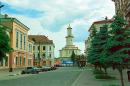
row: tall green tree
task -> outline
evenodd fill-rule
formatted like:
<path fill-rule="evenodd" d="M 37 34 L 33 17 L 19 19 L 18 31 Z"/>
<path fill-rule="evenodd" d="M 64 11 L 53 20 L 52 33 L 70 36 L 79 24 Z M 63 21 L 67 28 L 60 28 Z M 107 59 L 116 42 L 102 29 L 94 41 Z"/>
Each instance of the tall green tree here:
<path fill-rule="evenodd" d="M 73 49 L 71 56 L 71 61 L 73 62 L 73 66 L 75 64 L 76 56 L 74 52 L 74 51 Z"/>
<path fill-rule="evenodd" d="M 107 45 L 106 45 L 109 37 L 108 32 L 108 25 L 107 24 L 103 25 L 101 28 L 100 26 L 99 36 L 99 40 L 98 38 L 99 42 L 98 40 L 100 46 L 99 50 L 100 48 L 100 56 L 99 60 L 100 64 L 105 71 L 106 75 L 107 73 L 107 69 L 109 66 L 108 58 L 109 54 L 107 53 L 105 48 L 106 48 Z"/>
<path fill-rule="evenodd" d="M 90 36 L 91 40 L 90 41 L 90 46 L 87 51 L 88 51 L 88 53 L 87 57 L 88 63 L 90 63 L 96 66 L 94 67 L 97 68 L 98 67 L 100 63 L 99 62 L 100 54 L 100 50 L 99 39 L 98 41 L 99 37 L 99 32 L 98 34 L 95 27 L 93 27 L 92 30 L 92 32 Z"/>
<path fill-rule="evenodd" d="M 108 61 L 112 63 L 110 64 L 113 64 L 115 68 L 119 71 L 121 79 L 121 82 L 122 86 L 124 86 L 123 75 L 123 70 L 125 67 L 125 63 L 126 65 L 125 59 L 126 59 L 130 58 L 130 53 L 129 55 L 130 49 L 130 39 L 129 34 L 130 36 L 130 32 L 129 30 L 125 28 L 126 24 L 126 21 L 121 17 L 115 16 L 114 19 L 113 23 L 111 24 L 111 28 L 113 28 L 109 31 L 110 37 L 108 40 L 107 45 L 107 52 L 110 56 L 108 57 Z"/>
<path fill-rule="evenodd" d="M 7 30 L 7 28 L 1 25 L 0 26 L 0 61 L 1 61 L 8 56 L 5 55 L 13 50 L 12 49 L 10 46 L 10 39 L 8 34 L 7 33 L 8 28 Z"/>

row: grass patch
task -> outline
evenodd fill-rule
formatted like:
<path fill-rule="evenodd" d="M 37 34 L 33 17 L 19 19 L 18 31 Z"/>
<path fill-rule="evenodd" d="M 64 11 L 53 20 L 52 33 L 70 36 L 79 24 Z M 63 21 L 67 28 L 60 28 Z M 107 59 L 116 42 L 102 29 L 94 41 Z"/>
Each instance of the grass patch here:
<path fill-rule="evenodd" d="M 105 73 L 101 70 L 95 69 L 93 70 L 93 74 L 103 74 Z"/>
<path fill-rule="evenodd" d="M 120 85 L 116 85 L 112 84 L 114 85 L 108 85 L 111 86 L 118 86 Z"/>
<path fill-rule="evenodd" d="M 104 74 L 98 74 L 94 76 L 96 77 L 94 78 L 99 79 L 115 79 L 117 78 Z M 109 85 L 112 86 L 114 85 Z"/>
<path fill-rule="evenodd" d="M 110 85 L 102 85 L 105 86 L 121 86 L 116 84 L 112 84 Z"/>

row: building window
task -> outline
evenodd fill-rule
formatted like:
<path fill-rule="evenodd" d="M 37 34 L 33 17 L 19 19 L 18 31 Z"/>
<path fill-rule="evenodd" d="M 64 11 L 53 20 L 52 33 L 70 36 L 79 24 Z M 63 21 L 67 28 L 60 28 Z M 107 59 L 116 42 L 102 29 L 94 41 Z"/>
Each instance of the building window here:
<path fill-rule="evenodd" d="M 51 59 L 51 54 L 49 55 L 50 57 Z"/>
<path fill-rule="evenodd" d="M 20 47 L 22 50 L 22 34 L 20 34 Z"/>
<path fill-rule="evenodd" d="M 33 54 L 34 58 L 35 60 L 35 54 Z"/>
<path fill-rule="evenodd" d="M 18 57 L 16 57 L 16 65 L 18 65 Z"/>
<path fill-rule="evenodd" d="M 31 66 L 31 59 L 28 59 L 28 65 Z"/>
<path fill-rule="evenodd" d="M 22 65 L 22 57 L 20 57 L 20 65 Z"/>
<path fill-rule="evenodd" d="M 25 48 L 26 44 L 26 36 L 24 36 L 24 51 L 26 47 Z"/>
<path fill-rule="evenodd" d="M 18 43 L 19 39 L 18 41 L 19 36 L 19 32 L 17 30 L 16 35 L 16 48 L 18 48 Z"/>
<path fill-rule="evenodd" d="M 26 59 L 24 57 L 24 66 L 26 63 Z"/>
<path fill-rule="evenodd" d="M 30 49 L 30 52 L 32 52 L 32 43 L 30 46 L 31 51 Z"/>
<path fill-rule="evenodd" d="M 50 49 L 51 52 L 51 45 L 49 49 Z"/>
<path fill-rule="evenodd" d="M 40 46 L 38 46 L 38 50 L 40 50 Z"/>
<path fill-rule="evenodd" d="M 33 46 L 33 51 L 35 51 L 35 46 Z"/>
<path fill-rule="evenodd" d="M 38 58 L 40 58 L 40 54 L 38 52 Z"/>
<path fill-rule="evenodd" d="M 44 52 L 43 54 L 43 58 L 47 57 L 46 56 Z"/>
<path fill-rule="evenodd" d="M 43 50 L 46 50 L 46 48 L 47 47 L 43 46 Z"/>
<path fill-rule="evenodd" d="M 29 44 L 29 52 L 31 52 L 31 44 Z"/>

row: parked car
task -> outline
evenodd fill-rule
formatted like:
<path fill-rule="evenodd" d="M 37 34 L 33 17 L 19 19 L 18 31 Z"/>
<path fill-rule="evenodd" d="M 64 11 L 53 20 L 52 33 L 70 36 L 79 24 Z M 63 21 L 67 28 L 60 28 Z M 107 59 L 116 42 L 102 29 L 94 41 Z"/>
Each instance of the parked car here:
<path fill-rule="evenodd" d="M 21 74 L 38 74 L 39 72 L 39 70 L 35 67 L 27 67 L 23 70 L 22 70 Z"/>
<path fill-rule="evenodd" d="M 41 69 L 43 71 L 49 71 L 53 69 L 49 66 L 42 66 Z"/>
<path fill-rule="evenodd" d="M 58 68 L 54 66 L 51 67 L 52 70 L 56 70 Z"/>
<path fill-rule="evenodd" d="M 42 72 L 42 68 L 38 67 L 34 67 L 34 70 L 35 68 L 38 72 Z"/>

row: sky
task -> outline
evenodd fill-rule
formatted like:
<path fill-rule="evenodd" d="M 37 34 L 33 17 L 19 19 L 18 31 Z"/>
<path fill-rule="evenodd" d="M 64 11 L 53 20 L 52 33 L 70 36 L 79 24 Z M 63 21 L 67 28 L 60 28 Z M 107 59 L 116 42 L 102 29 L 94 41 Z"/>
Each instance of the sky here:
<path fill-rule="evenodd" d="M 113 0 L 0 0 L 5 6 L 4 7 L 2 10 L 3 15 L 4 14 L 7 14 L 12 17 L 14 17 L 21 21 L 24 24 L 30 28 L 29 34 L 38 35 L 43 35 L 48 36 L 48 38 L 54 41 L 55 47 L 55 57 L 59 57 L 59 50 L 63 47 L 65 46 L 66 42 L 65 36 L 67 35 L 67 31 L 66 31 L 69 24 L 71 25 L 73 31 L 72 32 L 75 38 L 74 39 L 74 44 L 79 47 L 82 51 L 82 53 L 84 53 L 85 47 L 85 41 L 89 35 L 88 29 L 89 29 L 93 22 L 98 20 L 102 20 L 107 16 L 108 18 L 112 18 L 113 17 L 115 13 L 115 9 L 114 2 L 111 1 Z"/>

